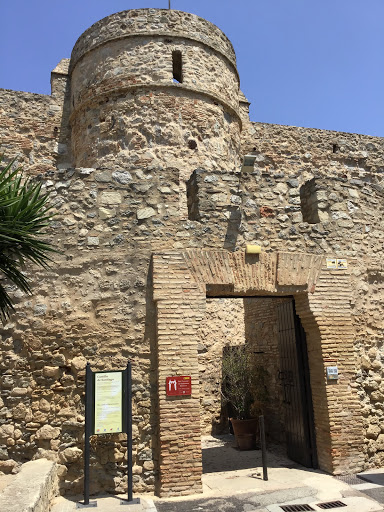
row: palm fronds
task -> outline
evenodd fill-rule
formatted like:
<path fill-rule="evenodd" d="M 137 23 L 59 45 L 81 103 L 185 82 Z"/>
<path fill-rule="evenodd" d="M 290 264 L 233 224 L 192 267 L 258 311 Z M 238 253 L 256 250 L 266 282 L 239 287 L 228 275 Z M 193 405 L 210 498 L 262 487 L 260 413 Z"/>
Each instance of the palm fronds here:
<path fill-rule="evenodd" d="M 41 238 L 52 217 L 51 207 L 48 203 L 49 193 L 41 193 L 41 183 L 33 181 L 29 178 L 24 179 L 20 168 L 12 169 L 14 160 L 4 166 L 2 165 L 3 155 L 0 155 L 0 273 L 15 285 L 25 292 L 30 293 L 30 287 L 27 280 L 22 271 L 28 260 L 46 268 L 50 260 L 48 253 L 56 252 L 50 243 L 44 242 Z M 4 324 L 13 308 L 12 301 L 4 286 L 0 282 L 0 319 Z"/>

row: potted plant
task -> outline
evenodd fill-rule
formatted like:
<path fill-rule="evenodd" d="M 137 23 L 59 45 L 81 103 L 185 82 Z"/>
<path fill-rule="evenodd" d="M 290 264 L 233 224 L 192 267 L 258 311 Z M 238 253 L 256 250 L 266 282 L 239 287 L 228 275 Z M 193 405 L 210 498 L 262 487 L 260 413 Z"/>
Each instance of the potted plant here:
<path fill-rule="evenodd" d="M 268 391 L 266 385 L 267 372 L 264 367 L 256 362 L 254 356 L 246 346 L 225 347 L 223 352 L 222 373 L 222 392 L 223 402 L 228 404 L 233 415 L 230 419 L 234 431 L 237 447 L 241 450 L 253 449 L 256 448 L 256 441 L 259 430 L 258 416 L 263 412 L 263 408 L 268 399 Z"/>

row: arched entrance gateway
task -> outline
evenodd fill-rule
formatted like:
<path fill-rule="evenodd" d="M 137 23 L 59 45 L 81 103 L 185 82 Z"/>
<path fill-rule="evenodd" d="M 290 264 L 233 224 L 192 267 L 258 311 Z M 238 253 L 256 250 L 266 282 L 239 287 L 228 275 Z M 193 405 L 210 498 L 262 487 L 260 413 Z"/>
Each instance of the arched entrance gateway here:
<path fill-rule="evenodd" d="M 356 364 L 353 346 L 353 328 L 349 300 L 351 296 L 348 270 L 334 271 L 327 269 L 325 257 L 300 253 L 264 253 L 253 255 L 237 252 L 192 249 L 183 252 L 171 251 L 153 255 L 153 279 L 154 297 L 157 307 L 158 389 L 159 425 L 159 495 L 166 496 L 189 494 L 201 491 L 202 458 L 201 451 L 198 352 L 198 327 L 205 313 L 207 290 L 220 290 L 233 297 L 248 297 L 257 296 L 274 297 L 293 296 L 296 312 L 306 333 L 310 379 L 312 394 L 318 465 L 322 469 L 335 475 L 355 471 L 364 463 L 360 450 L 363 440 L 362 419 L 354 382 Z M 192 381 L 192 396 L 166 396 L 166 377 L 191 375 Z M 338 365 L 339 377 L 338 381 L 326 381 L 326 366 Z"/>

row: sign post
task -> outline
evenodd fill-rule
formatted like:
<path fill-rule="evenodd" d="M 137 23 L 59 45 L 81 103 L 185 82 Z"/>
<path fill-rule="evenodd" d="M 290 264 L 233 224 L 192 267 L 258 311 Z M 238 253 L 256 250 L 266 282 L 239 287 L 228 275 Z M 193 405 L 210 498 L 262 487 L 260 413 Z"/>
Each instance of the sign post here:
<path fill-rule="evenodd" d="M 263 476 L 263 481 L 268 481 L 267 459 L 266 443 L 265 434 L 265 428 L 264 417 L 262 414 L 260 417 L 259 415 L 260 437 L 260 441 L 262 453 Z"/>
<path fill-rule="evenodd" d="M 89 502 L 90 484 L 90 435 L 98 435 L 118 433 L 127 433 L 127 462 L 128 484 L 128 499 L 119 501 L 121 505 L 128 505 L 141 503 L 139 498 L 133 499 L 132 454 L 132 373 L 131 362 L 129 361 L 125 370 L 121 371 L 111 371 L 93 372 L 88 362 L 86 366 L 85 385 L 85 427 L 84 450 L 84 503 L 77 503 L 77 508 L 97 507 L 97 501 Z"/>
<path fill-rule="evenodd" d="M 85 383 L 85 425 L 84 448 L 84 503 L 77 503 L 77 508 L 82 508 L 97 507 L 97 501 L 89 502 L 89 484 L 90 448 L 90 436 L 92 435 L 93 425 L 93 409 L 92 405 L 93 389 L 93 373 L 88 362 L 86 366 Z"/>
<path fill-rule="evenodd" d="M 124 370 L 125 393 L 124 402 L 126 403 L 125 424 L 125 428 L 124 430 L 127 434 L 127 465 L 128 487 L 128 499 L 119 501 L 121 505 L 140 504 L 140 498 L 133 498 L 133 476 L 132 469 L 133 465 L 132 458 L 132 391 L 132 366 L 130 360 L 125 371 Z"/>

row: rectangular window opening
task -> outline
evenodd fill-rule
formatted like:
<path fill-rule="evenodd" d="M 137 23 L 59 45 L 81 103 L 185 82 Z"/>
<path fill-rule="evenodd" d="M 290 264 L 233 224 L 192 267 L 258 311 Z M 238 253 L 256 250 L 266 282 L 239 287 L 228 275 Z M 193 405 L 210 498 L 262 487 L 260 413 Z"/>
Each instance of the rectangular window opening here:
<path fill-rule="evenodd" d="M 182 55 L 181 51 L 177 50 L 176 50 L 172 52 L 173 72 L 173 81 L 177 83 L 182 83 L 183 81 L 182 64 Z"/>
<path fill-rule="evenodd" d="M 316 224 L 320 222 L 319 214 L 319 210 L 318 206 L 319 202 L 317 195 L 318 188 L 314 177 L 312 179 L 306 182 L 301 186 L 300 191 L 301 213 L 302 211 L 303 221 L 312 224 Z"/>

